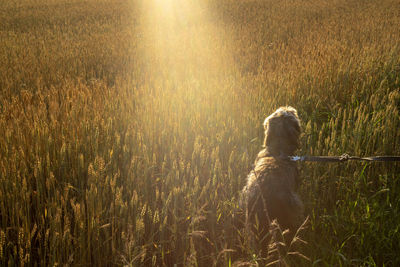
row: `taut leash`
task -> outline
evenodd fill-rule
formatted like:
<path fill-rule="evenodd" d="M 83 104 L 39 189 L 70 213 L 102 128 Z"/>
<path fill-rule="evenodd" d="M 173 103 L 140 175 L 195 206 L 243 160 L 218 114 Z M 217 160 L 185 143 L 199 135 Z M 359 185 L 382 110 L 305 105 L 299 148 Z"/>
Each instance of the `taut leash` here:
<path fill-rule="evenodd" d="M 299 161 L 320 162 L 345 162 L 351 160 L 369 161 L 370 162 L 374 161 L 389 162 L 396 161 L 400 161 L 400 156 L 383 156 L 367 157 L 363 157 L 351 156 L 345 153 L 346 154 L 344 154 L 340 156 L 288 156 L 289 160 L 294 161 Z"/>

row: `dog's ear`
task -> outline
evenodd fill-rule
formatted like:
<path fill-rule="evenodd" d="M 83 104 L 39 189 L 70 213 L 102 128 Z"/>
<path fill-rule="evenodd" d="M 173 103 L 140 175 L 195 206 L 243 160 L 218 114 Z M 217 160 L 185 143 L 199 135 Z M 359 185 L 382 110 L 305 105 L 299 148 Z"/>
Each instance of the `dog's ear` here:
<path fill-rule="evenodd" d="M 267 147 L 269 142 L 270 142 L 271 137 L 273 134 L 272 132 L 268 132 L 271 130 L 269 129 L 270 121 L 268 117 L 264 122 L 264 138 L 263 147 Z"/>
<path fill-rule="evenodd" d="M 265 132 L 264 130 L 265 135 L 264 142 L 264 147 L 275 147 L 275 143 L 279 143 L 279 141 L 282 129 L 282 123 L 277 117 L 273 117 L 269 116 L 264 122 L 264 126 Z"/>
<path fill-rule="evenodd" d="M 294 150 L 298 148 L 299 146 L 299 139 L 301 131 L 300 124 L 297 118 L 295 117 L 286 117 L 285 120 L 282 131 L 282 138 L 286 138 L 285 139 L 290 145 L 290 146 L 294 148 Z"/>

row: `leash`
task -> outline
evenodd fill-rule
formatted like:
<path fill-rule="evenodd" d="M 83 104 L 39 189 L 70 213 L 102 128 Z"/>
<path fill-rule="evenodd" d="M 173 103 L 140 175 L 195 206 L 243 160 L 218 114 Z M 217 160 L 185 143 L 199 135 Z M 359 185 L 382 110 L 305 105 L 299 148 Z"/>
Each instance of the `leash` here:
<path fill-rule="evenodd" d="M 289 160 L 294 161 L 299 161 L 320 162 L 345 162 L 351 160 L 356 160 L 372 162 L 373 161 L 389 162 L 396 161 L 400 161 L 400 156 L 385 156 L 365 157 L 361 157 L 351 156 L 345 153 L 340 156 L 288 156 Z"/>

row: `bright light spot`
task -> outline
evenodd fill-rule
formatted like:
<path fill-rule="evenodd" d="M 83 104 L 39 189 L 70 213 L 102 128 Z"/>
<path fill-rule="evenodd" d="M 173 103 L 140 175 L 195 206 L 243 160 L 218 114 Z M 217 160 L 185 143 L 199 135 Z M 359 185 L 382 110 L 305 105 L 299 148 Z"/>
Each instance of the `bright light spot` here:
<path fill-rule="evenodd" d="M 199 79 L 213 75 L 230 65 L 221 57 L 227 52 L 220 49 L 227 46 L 222 45 L 222 36 L 215 24 L 210 21 L 207 7 L 202 5 L 202 1 L 184 0 L 150 0 L 146 8 L 147 12 L 147 43 L 149 60 L 154 63 L 153 69 L 180 83 L 184 79 L 192 78 Z"/>

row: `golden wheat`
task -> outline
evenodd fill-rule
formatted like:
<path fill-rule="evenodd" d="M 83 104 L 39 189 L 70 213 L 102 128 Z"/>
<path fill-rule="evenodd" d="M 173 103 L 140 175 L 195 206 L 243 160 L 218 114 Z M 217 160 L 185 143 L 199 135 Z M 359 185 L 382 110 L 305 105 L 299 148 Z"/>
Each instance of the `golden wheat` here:
<path fill-rule="evenodd" d="M 262 141 L 262 120 L 279 105 L 291 104 L 299 110 L 304 132 L 300 154 L 315 155 L 338 155 L 345 152 L 356 155 L 400 154 L 400 77 L 400 11 L 397 1 L 321 0 L 166 1 L 112 0 L 96 1 L 17 0 L 0 2 L 0 169 L 0 265 L 147 265 L 158 266 L 215 264 L 230 265 L 234 235 L 231 216 L 236 206 L 236 199 Z M 310 227 L 303 238 L 309 242 L 301 251 L 311 262 L 329 265 L 397 265 L 400 236 L 397 230 L 399 218 L 399 164 L 362 164 L 353 162 L 343 165 L 301 164 L 304 179 L 301 190 L 310 216 Z M 311 264 L 292 253 L 285 256 L 285 263 Z M 196 239 L 204 242 L 199 249 Z M 249 264 L 254 260 L 249 250 Z"/>

